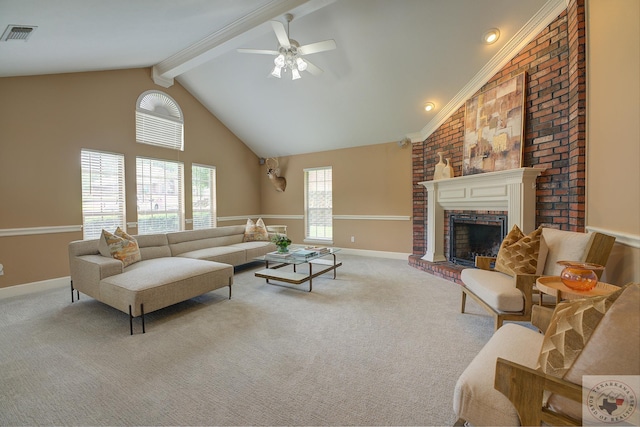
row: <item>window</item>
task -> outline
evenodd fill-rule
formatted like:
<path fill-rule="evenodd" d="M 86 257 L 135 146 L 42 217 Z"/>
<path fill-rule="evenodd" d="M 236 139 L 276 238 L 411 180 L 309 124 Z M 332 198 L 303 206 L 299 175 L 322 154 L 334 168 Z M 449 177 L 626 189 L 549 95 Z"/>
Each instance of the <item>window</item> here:
<path fill-rule="evenodd" d="M 216 194 L 215 190 L 216 176 L 216 168 L 202 165 L 192 165 L 192 199 L 193 221 L 193 229 L 211 228 L 216 226 Z"/>
<path fill-rule="evenodd" d="M 136 142 L 149 144 L 182 151 L 184 150 L 183 126 L 183 116 L 180 108 L 176 102 L 169 96 L 159 91 L 150 90 L 145 92 L 139 96 L 136 106 Z"/>
<path fill-rule="evenodd" d="M 184 226 L 183 163 L 170 161 L 136 157 L 136 164 L 137 207 L 138 221 L 138 234 L 149 234 L 183 230 Z"/>
<path fill-rule="evenodd" d="M 81 171 L 83 230 L 84 239 L 94 239 L 99 237 L 103 228 L 113 232 L 118 226 L 125 230 L 125 195 L 124 172 L 124 155 L 114 154 L 82 149 L 81 154 Z"/>
<path fill-rule="evenodd" d="M 332 231 L 332 167 L 309 169 L 304 169 L 305 179 L 305 239 L 331 240 L 333 238 Z"/>

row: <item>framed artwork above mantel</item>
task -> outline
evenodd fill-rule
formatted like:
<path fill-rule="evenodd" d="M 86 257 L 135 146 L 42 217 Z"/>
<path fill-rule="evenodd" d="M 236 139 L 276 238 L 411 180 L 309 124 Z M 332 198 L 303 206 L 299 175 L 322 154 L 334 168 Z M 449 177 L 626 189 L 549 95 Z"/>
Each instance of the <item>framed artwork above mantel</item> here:
<path fill-rule="evenodd" d="M 466 102 L 465 109 L 463 156 L 463 175 L 468 175 L 520 168 L 522 164 L 524 137 L 524 115 L 526 74 L 523 72 L 477 95 Z"/>

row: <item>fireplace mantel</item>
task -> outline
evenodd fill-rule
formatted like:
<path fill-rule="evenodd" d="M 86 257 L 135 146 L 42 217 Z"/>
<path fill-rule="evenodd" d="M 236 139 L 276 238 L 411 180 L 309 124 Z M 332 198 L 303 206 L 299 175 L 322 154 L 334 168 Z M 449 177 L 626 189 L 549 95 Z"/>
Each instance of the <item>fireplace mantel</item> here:
<path fill-rule="evenodd" d="M 526 234 L 535 228 L 536 193 L 536 178 L 546 169 L 538 168 L 519 168 L 510 170 L 486 173 L 433 181 L 424 181 L 419 183 L 427 189 L 427 227 L 426 234 L 427 252 L 422 259 L 431 262 L 447 261 L 444 252 L 444 210 L 496 210 L 507 211 L 509 231 L 516 223 Z"/>

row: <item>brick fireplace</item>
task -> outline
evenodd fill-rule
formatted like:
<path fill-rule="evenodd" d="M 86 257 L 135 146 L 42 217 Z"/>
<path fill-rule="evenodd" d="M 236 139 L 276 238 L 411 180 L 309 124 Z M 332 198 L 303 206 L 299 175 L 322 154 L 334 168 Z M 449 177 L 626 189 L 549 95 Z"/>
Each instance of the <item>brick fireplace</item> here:
<path fill-rule="evenodd" d="M 425 181 L 418 183 L 426 189 L 427 195 L 427 217 L 425 235 L 421 237 L 426 240 L 426 251 L 420 259 L 429 263 L 438 263 L 450 261 L 446 255 L 445 248 L 448 234 L 445 230 L 445 214 L 446 210 L 480 211 L 489 210 L 506 212 L 507 226 L 509 230 L 516 224 L 526 233 L 535 229 L 536 179 L 544 170 L 540 168 L 520 168 L 509 170 L 434 181 Z M 460 266 L 452 266 L 452 272 L 460 271 Z"/>
<path fill-rule="evenodd" d="M 455 264 L 466 266 L 474 266 L 475 256 L 488 256 L 493 257 L 497 256 L 500 245 L 507 233 L 507 215 L 472 212 L 452 212 L 448 217 L 448 229 L 445 225 L 445 232 L 448 237 L 449 246 L 445 248 L 445 253 L 448 253 L 448 260 Z"/>
<path fill-rule="evenodd" d="M 481 88 L 480 93 L 522 72 L 526 72 L 524 136 L 522 165 L 527 169 L 538 169 L 541 173 L 533 180 L 536 184 L 526 224 L 508 212 L 508 230 L 515 224 L 529 231 L 540 225 L 572 231 L 584 231 L 585 219 L 585 168 L 586 100 L 585 21 L 584 0 L 568 0 L 566 11 L 562 13 Z M 461 210 L 460 206 L 446 206 L 436 213 L 436 196 L 432 197 L 428 187 L 438 160 L 437 152 L 443 152 L 445 158 L 450 158 L 457 176 L 462 174 L 465 108 L 463 104 L 423 141 L 414 143 L 412 147 L 413 191 L 413 255 L 409 257 L 409 265 L 460 284 L 459 271 L 465 267 L 448 262 L 447 242 L 443 231 L 429 232 L 434 222 L 438 221 L 437 230 L 443 229 L 446 216 L 450 211 Z M 476 206 L 470 210 L 480 212 L 490 210 L 509 211 L 503 206 Z M 460 182 L 473 181 L 486 173 L 453 178 L 445 181 Z M 444 181 L 437 181 L 435 187 Z"/>

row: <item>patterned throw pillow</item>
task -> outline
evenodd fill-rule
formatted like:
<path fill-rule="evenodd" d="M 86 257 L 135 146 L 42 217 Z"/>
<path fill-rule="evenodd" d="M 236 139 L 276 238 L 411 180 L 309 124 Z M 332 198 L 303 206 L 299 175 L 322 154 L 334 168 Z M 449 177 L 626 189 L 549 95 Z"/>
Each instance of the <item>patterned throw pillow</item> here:
<path fill-rule="evenodd" d="M 141 255 L 137 241 L 131 236 L 118 227 L 114 234 L 111 233 L 105 230 L 102 230 L 101 240 L 104 240 L 109 249 L 109 255 L 114 258 L 122 261 L 125 267 L 141 260 Z"/>
<path fill-rule="evenodd" d="M 544 338 L 538 362 L 538 370 L 550 375 L 562 378 L 580 354 L 596 328 L 609 309 L 624 290 L 623 288 L 607 296 L 600 296 L 574 300 L 567 302 L 562 302 L 557 305 Z"/>
<path fill-rule="evenodd" d="M 259 241 L 269 241 L 269 237 L 268 232 L 262 218 L 259 218 L 255 224 L 251 219 L 248 219 L 246 224 L 244 236 L 244 242 Z"/>
<path fill-rule="evenodd" d="M 540 248 L 540 242 L 542 234 L 542 227 L 525 236 L 516 224 L 502 242 L 497 257 L 495 265 L 495 270 L 513 276 L 520 274 L 535 274 L 537 269 L 537 265 Z"/>

